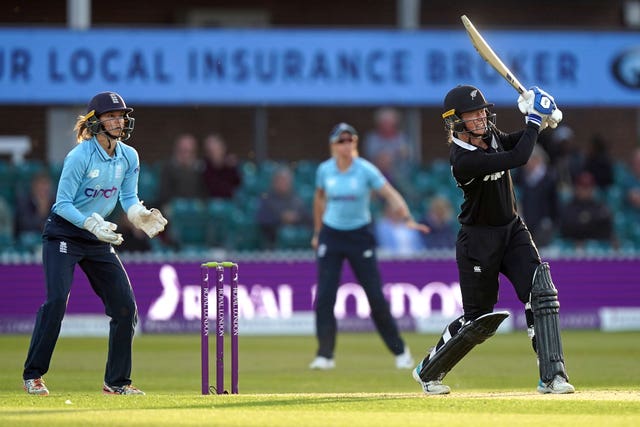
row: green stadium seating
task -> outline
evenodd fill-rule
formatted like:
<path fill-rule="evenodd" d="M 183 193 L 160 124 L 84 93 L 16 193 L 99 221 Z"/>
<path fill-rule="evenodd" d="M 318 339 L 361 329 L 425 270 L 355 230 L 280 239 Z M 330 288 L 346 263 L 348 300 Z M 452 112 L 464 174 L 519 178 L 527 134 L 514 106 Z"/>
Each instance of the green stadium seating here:
<path fill-rule="evenodd" d="M 159 194 L 159 187 L 161 170 L 159 164 L 142 164 L 140 170 L 138 185 L 138 194 L 140 199 L 144 201 L 147 206 L 152 207 L 156 204 Z"/>
<path fill-rule="evenodd" d="M 208 222 L 207 215 L 204 204 L 201 200 L 193 199 L 180 198 L 172 200 L 169 204 L 169 209 L 167 213 L 169 221 L 168 231 L 170 232 L 172 240 L 178 243 L 179 247 L 183 249 L 191 247 L 205 248 L 207 244 L 207 232 Z"/>
<path fill-rule="evenodd" d="M 275 248 L 285 250 L 292 249 L 310 249 L 310 244 L 312 235 L 312 231 L 310 227 L 302 226 L 285 225 L 279 228 L 277 234 Z"/>
<path fill-rule="evenodd" d="M 255 220 L 255 216 L 242 211 L 238 210 L 230 219 L 227 226 L 226 243 L 226 248 L 230 250 L 244 251 L 261 250 L 266 246 L 258 226 Z"/>
<path fill-rule="evenodd" d="M 294 176 L 296 185 L 301 185 L 305 186 L 309 185 L 315 187 L 315 177 L 317 169 L 319 162 L 306 160 L 301 160 L 295 164 L 294 169 Z"/>
<path fill-rule="evenodd" d="M 206 217 L 207 221 L 206 234 L 206 242 L 208 246 L 219 247 L 224 247 L 226 244 L 226 238 L 229 231 L 229 226 L 233 217 L 238 214 L 238 209 L 232 200 L 213 198 L 206 201 Z"/>

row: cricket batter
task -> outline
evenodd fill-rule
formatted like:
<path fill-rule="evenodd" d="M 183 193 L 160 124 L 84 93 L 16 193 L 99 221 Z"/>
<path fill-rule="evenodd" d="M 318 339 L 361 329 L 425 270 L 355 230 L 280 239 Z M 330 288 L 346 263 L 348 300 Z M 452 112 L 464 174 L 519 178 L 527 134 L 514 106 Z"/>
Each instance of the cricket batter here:
<path fill-rule="evenodd" d="M 488 109 L 494 105 L 487 102 L 478 88 L 466 85 L 453 88 L 445 97 L 443 117 L 450 147 L 450 162 L 453 175 L 464 196 L 459 220 L 461 224 L 456 245 L 456 255 L 464 314 L 446 327 L 439 341 L 413 371 L 413 378 L 420 383 L 427 394 L 447 394 L 451 389 L 442 383 L 444 376 L 476 345 L 491 337 L 509 313 L 492 311 L 498 299 L 498 276 L 500 272 L 510 280 L 520 301 L 524 304 L 528 331 L 538 358 L 540 378 L 537 390 L 541 393 L 574 393 L 574 387 L 569 383 L 564 361 L 558 318 L 559 302 L 548 264 L 542 262 L 529 231 L 517 212 L 513 186 L 509 170 L 524 165 L 530 157 L 540 131 L 548 126 L 555 128 L 562 117 L 552 96 L 537 87 L 533 87 L 518 99 L 519 108 L 525 116 L 525 129 L 508 135 L 495 127 L 495 115 Z"/>
<path fill-rule="evenodd" d="M 75 265 L 79 265 L 87 276 L 94 291 L 103 302 L 106 314 L 111 318 L 107 359 L 103 390 L 105 394 L 131 395 L 145 393 L 131 385 L 132 344 L 137 318 L 137 309 L 133 291 L 127 275 L 113 246 L 123 243 L 122 235 L 116 232 L 117 225 L 103 219 L 113 211 L 118 200 L 132 223 L 152 238 L 165 229 L 167 221 L 157 209 L 147 210 L 137 196 L 140 163 L 137 151 L 123 142 L 130 138 L 134 127 L 134 118 L 129 115 L 134 110 L 127 107 L 122 97 L 114 92 L 102 92 L 94 96 L 89 102 L 86 115 L 79 117 L 75 125 L 78 144 L 66 156 L 57 191 L 56 200 L 43 231 L 43 262 L 46 284 L 46 302 L 39 308 L 23 373 L 24 387 L 28 394 L 47 396 L 49 392 L 42 377 L 47 373 L 60 330 L 71 288 Z"/>

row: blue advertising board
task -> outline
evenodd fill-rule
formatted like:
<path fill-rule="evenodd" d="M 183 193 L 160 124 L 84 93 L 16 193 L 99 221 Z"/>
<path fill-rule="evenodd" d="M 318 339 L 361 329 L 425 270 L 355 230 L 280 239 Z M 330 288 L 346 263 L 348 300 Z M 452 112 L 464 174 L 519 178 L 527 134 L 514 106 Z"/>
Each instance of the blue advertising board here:
<path fill-rule="evenodd" d="M 167 30 L 100 29 L 81 31 L 65 29 L 0 28 L 0 105 L 45 104 L 50 105 L 83 104 L 89 93 L 105 90 L 118 90 L 131 104 L 162 105 L 362 105 L 393 104 L 403 106 L 439 106 L 445 93 L 456 84 L 477 84 L 495 103 L 514 103 L 517 96 L 511 87 L 477 55 L 464 30 L 399 31 L 395 30 Z M 640 32 L 484 31 L 485 38 L 525 86 L 538 85 L 553 93 L 561 106 L 640 106 Z"/>

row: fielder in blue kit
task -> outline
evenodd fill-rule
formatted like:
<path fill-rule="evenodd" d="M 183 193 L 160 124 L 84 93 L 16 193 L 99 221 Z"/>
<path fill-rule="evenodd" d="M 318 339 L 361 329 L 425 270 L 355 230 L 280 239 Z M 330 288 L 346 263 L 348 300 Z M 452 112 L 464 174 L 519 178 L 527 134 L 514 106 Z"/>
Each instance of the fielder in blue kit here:
<path fill-rule="evenodd" d="M 363 287 L 371 309 L 371 316 L 378 331 L 388 349 L 395 355 L 396 368 L 401 369 L 413 369 L 413 357 L 403 341 L 382 290 L 382 282 L 377 264 L 375 239 L 371 225 L 370 200 L 372 191 L 378 193 L 400 216 L 406 218 L 406 226 L 425 232 L 429 231 L 428 227 L 414 221 L 405 201 L 373 164 L 357 155 L 358 132 L 350 125 L 340 122 L 330 133 L 329 140 L 332 157 L 319 165 L 316 175 L 316 190 L 314 198 L 314 234 L 311 243 L 317 254 L 318 282 L 315 303 L 316 329 L 318 348 L 315 359 L 310 364 L 311 369 L 327 370 L 335 368 L 334 353 L 338 321 L 333 313 L 344 259 L 348 261 L 359 283 Z"/>
<path fill-rule="evenodd" d="M 71 288 L 75 266 L 79 265 L 88 278 L 92 288 L 104 304 L 106 313 L 110 318 L 109 346 L 103 388 L 104 394 L 145 394 L 131 385 L 132 343 L 137 320 L 137 309 L 132 286 L 114 247 L 124 242 L 120 233 L 116 233 L 117 225 L 104 219 L 114 210 L 118 201 L 132 223 L 152 238 L 165 229 L 167 221 L 157 209 L 145 209 L 137 194 L 140 165 L 138 151 L 123 142 L 131 137 L 135 121 L 121 96 L 113 92 L 100 92 L 89 101 L 86 115 L 79 117 L 74 129 L 77 133 L 77 145 L 66 155 L 55 201 L 43 232 L 43 262 L 46 284 L 46 301 L 38 311 L 23 373 L 24 387 L 28 394 L 47 396 L 49 392 L 42 377 L 47 373 L 60 330 Z"/>

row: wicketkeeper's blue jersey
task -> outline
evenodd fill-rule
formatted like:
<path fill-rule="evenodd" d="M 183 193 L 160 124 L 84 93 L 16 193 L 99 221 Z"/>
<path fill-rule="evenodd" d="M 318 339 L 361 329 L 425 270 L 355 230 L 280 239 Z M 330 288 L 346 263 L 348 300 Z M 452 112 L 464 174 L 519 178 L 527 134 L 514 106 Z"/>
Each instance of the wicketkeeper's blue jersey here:
<path fill-rule="evenodd" d="M 116 146 L 113 158 L 109 156 L 94 137 L 79 144 L 68 153 L 65 159 L 54 205 L 52 211 L 82 229 L 86 218 L 95 212 L 106 218 L 114 209 L 119 199 L 125 212 L 134 204 L 139 202 L 138 196 L 139 158 L 137 151 L 132 147 L 120 141 L 115 142 Z"/>

